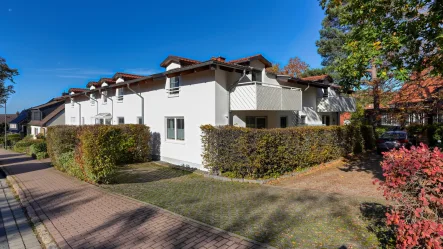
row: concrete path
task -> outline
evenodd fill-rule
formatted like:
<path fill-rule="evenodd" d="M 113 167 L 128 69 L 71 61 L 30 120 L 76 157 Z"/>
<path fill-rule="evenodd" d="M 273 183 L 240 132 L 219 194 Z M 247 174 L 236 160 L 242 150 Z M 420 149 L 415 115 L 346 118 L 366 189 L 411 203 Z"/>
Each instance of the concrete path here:
<path fill-rule="evenodd" d="M 11 190 L 8 186 L 4 175 L 0 172 L 0 245 L 0 249 L 34 249 L 41 248 L 40 244 L 32 230 L 21 207 Z"/>
<path fill-rule="evenodd" d="M 27 156 L 4 150 L 0 150 L 0 162 L 3 168 L 15 177 L 27 196 L 31 196 L 37 213 L 50 233 L 61 248 L 233 248 L 270 248 L 270 247 L 178 215 L 151 205 L 107 192 L 98 187 L 82 182 L 50 167 L 49 163 L 33 160 Z"/>

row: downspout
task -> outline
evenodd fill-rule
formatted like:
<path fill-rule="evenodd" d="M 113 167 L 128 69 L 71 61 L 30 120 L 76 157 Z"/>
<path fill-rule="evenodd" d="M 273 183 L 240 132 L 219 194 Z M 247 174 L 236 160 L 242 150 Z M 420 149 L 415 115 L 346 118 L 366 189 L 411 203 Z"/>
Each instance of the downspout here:
<path fill-rule="evenodd" d="M 111 101 L 111 117 L 112 115 L 111 122 L 111 126 L 113 123 L 114 117 L 113 112 L 114 106 L 113 99 L 107 96 L 105 97 Z"/>
<path fill-rule="evenodd" d="M 230 94 L 232 89 L 246 76 L 246 70 L 243 70 L 242 76 L 236 81 L 228 88 L 228 124 L 232 123 L 230 121 L 231 116 L 230 101 Z"/>
<path fill-rule="evenodd" d="M 128 89 L 135 94 L 141 98 L 141 111 L 142 123 L 145 124 L 144 113 L 144 97 L 140 94 L 142 93 L 138 93 L 129 86 L 129 83 L 126 84 Z"/>

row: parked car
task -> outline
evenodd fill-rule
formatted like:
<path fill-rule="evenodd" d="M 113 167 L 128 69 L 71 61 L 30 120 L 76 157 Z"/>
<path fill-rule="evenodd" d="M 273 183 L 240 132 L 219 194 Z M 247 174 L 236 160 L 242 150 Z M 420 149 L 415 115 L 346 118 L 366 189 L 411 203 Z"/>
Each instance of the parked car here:
<path fill-rule="evenodd" d="M 408 138 L 408 136 L 407 132 L 401 131 L 390 131 L 383 133 L 377 141 L 376 140 L 377 146 L 377 153 L 381 154 L 381 152 L 386 151 L 388 151 L 394 149 L 398 149 L 402 147 L 410 148 L 412 144 L 411 143 Z"/>

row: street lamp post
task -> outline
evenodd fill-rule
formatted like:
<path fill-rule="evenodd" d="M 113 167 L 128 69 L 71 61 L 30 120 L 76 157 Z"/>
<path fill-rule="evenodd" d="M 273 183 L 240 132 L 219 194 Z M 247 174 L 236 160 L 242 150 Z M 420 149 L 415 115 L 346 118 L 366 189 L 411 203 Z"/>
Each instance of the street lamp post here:
<path fill-rule="evenodd" d="M 5 107 L 5 111 L 4 124 L 4 149 L 7 149 L 7 118 L 6 111 L 7 113 L 6 104 L 6 99 L 4 103 Z"/>

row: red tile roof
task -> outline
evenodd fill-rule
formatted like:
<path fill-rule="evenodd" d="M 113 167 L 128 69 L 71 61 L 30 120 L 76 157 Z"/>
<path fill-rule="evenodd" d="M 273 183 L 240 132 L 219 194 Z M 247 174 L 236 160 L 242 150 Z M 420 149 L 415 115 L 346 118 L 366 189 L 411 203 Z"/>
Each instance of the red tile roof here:
<path fill-rule="evenodd" d="M 89 83 L 85 86 L 88 88 L 90 88 L 92 86 L 96 87 L 100 87 L 101 84 L 99 82 L 91 81 L 92 82 L 87 82 Z"/>
<path fill-rule="evenodd" d="M 398 93 L 391 102 L 392 104 L 399 103 L 413 103 L 431 100 L 432 99 L 438 97 L 439 92 L 443 87 L 443 77 L 432 77 L 424 75 L 421 79 L 414 76 L 411 77 L 412 80 L 409 82 L 404 84 Z"/>
<path fill-rule="evenodd" d="M 182 57 L 171 55 L 170 55 L 159 65 L 162 67 L 166 67 L 171 63 L 169 62 L 175 61 L 181 63 L 188 64 L 198 64 L 202 62 L 195 60 Z"/>
<path fill-rule="evenodd" d="M 265 67 L 271 67 L 272 65 L 272 63 L 270 62 L 260 54 L 255 55 L 251 56 L 250 56 L 234 60 L 229 61 L 226 63 L 235 64 L 242 64 L 240 63 L 250 62 L 252 60 L 256 59 L 260 60 L 264 65 L 265 63 Z"/>
<path fill-rule="evenodd" d="M 300 78 L 301 80 L 310 81 L 323 81 L 329 78 L 331 78 L 330 76 L 325 74 L 325 75 L 312 76 L 301 78 Z"/>
<path fill-rule="evenodd" d="M 144 76 L 132 74 L 127 73 L 117 72 L 113 77 L 113 79 L 118 79 L 116 78 L 122 77 L 124 80 L 129 79 L 136 79 L 143 78 Z"/>
<path fill-rule="evenodd" d="M 77 88 L 70 88 L 68 91 L 69 95 L 71 92 L 78 93 L 79 93 L 87 91 L 89 89 Z"/>
<path fill-rule="evenodd" d="M 114 79 L 110 78 L 102 78 L 97 82 L 101 83 L 105 82 L 109 84 L 114 84 L 116 81 Z"/>

